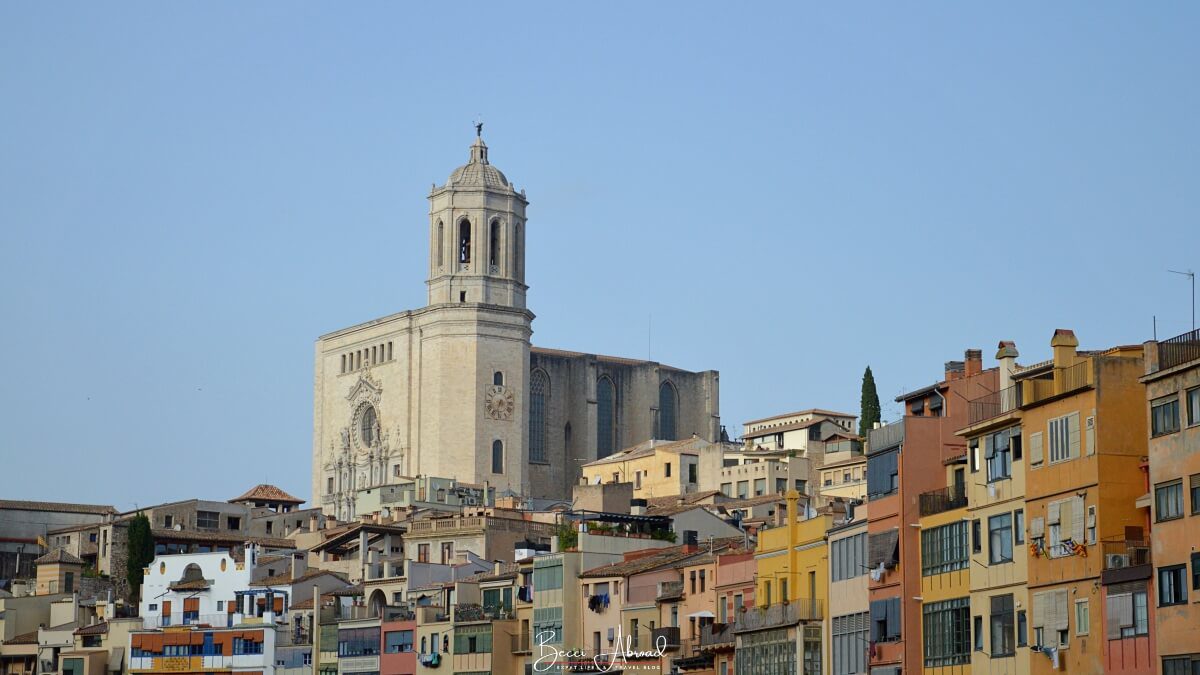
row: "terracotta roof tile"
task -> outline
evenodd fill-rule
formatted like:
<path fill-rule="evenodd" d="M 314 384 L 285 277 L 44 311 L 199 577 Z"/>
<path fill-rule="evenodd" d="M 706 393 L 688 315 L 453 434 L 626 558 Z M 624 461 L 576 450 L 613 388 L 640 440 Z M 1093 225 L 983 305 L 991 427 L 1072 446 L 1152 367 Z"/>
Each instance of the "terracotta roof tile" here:
<path fill-rule="evenodd" d="M 75 631 L 74 635 L 102 635 L 108 633 L 108 626 L 107 622 L 100 622 L 79 629 Z"/>
<path fill-rule="evenodd" d="M 58 548 L 42 556 L 34 561 L 35 565 L 58 563 L 64 564 L 85 565 L 84 561 L 61 548 Z"/>
<path fill-rule="evenodd" d="M 302 504 L 304 500 L 293 496 L 285 492 L 281 489 L 273 485 L 267 484 L 259 484 L 242 495 L 229 501 L 232 502 L 251 501 L 284 502 L 298 504 Z"/>
<path fill-rule="evenodd" d="M 35 629 L 36 630 L 26 633 L 17 635 L 3 644 L 13 645 L 20 644 L 38 644 L 38 637 L 39 631 Z"/>
<path fill-rule="evenodd" d="M 14 500 L 0 500 L 0 509 L 61 512 L 70 513 L 83 513 L 101 515 L 118 513 L 114 507 L 107 505 L 95 505 L 49 502 Z"/>

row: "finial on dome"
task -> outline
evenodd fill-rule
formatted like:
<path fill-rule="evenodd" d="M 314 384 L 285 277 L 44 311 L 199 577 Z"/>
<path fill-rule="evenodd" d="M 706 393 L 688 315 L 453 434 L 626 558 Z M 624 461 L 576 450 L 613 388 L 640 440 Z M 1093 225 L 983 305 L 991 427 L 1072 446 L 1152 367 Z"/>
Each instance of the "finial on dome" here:
<path fill-rule="evenodd" d="M 470 164 L 479 163 L 488 164 L 487 153 L 487 146 L 482 140 L 482 136 L 483 120 L 478 115 L 474 124 L 477 136 L 476 141 L 472 144 L 470 154 Z"/>
<path fill-rule="evenodd" d="M 474 124 L 477 133 L 477 137 L 481 138 L 483 124 L 482 120 L 477 118 L 477 120 Z"/>

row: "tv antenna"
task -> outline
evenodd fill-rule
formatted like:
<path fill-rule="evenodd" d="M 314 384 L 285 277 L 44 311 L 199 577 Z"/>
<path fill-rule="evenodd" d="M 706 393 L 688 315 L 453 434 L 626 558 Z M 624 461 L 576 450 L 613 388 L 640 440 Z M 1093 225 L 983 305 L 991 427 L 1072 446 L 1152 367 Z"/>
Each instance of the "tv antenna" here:
<path fill-rule="evenodd" d="M 1191 309 L 1192 323 L 1191 327 L 1193 331 L 1196 329 L 1195 316 L 1195 273 L 1190 269 L 1186 271 L 1167 270 L 1168 272 L 1188 277 L 1191 282 L 1192 304 Z"/>

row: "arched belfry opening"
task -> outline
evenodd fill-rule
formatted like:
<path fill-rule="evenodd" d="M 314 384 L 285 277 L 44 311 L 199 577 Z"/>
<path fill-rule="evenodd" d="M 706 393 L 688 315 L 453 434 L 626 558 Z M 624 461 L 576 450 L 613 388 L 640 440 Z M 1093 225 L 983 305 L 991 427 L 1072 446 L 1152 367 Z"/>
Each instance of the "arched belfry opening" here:
<path fill-rule="evenodd" d="M 462 264 L 467 264 L 471 262 L 471 228 L 470 223 L 466 218 L 459 222 L 459 235 L 458 239 L 459 261 Z"/>

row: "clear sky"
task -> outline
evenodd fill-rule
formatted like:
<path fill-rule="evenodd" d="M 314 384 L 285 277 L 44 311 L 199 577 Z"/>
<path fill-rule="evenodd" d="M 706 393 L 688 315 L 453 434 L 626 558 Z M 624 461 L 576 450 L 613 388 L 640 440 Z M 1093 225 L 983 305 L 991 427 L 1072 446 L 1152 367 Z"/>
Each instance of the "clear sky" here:
<path fill-rule="evenodd" d="M 0 4 L 0 318 L 0 497 L 109 503 L 125 508 L 192 496 L 227 499 L 264 480 L 307 498 L 310 484 L 313 342 L 322 333 L 425 303 L 427 192 L 466 160 L 475 116 L 482 113 L 491 160 L 529 195 L 528 278 L 537 345 L 652 359 L 690 369 L 720 369 L 722 419 L 735 436 L 746 419 L 813 406 L 857 412 L 862 368 L 872 365 L 888 417 L 896 417 L 895 394 L 939 380 L 944 362 L 979 346 L 990 366 L 998 339 L 1015 339 L 1026 363 L 1047 358 L 1054 328 L 1073 328 L 1085 349 L 1131 343 L 1172 335 L 1190 329 L 1189 283 L 1166 269 L 1200 269 L 1200 7 L 1193 3 L 837 3 L 746 6 L 742 3 L 9 3 Z"/>

